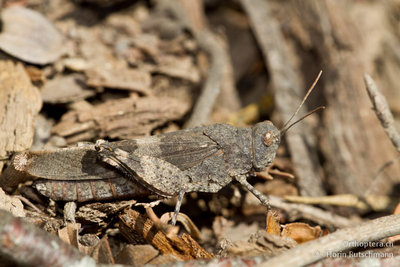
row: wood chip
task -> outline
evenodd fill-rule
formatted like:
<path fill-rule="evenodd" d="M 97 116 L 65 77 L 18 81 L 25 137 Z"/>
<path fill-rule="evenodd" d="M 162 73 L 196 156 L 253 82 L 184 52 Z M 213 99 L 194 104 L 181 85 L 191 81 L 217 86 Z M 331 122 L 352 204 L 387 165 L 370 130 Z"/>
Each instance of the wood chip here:
<path fill-rule="evenodd" d="M 58 234 L 59 238 L 68 244 L 69 244 L 79 249 L 80 244 L 79 243 L 78 237 L 79 231 L 81 228 L 81 224 L 77 223 L 66 223 L 68 224 L 64 227 L 58 230 Z"/>
<path fill-rule="evenodd" d="M 77 74 L 73 74 L 71 75 L 57 76 L 53 79 L 47 82 L 43 87 L 41 91 L 43 102 L 48 103 L 65 103 L 84 99 L 95 95 L 95 91 L 87 88 L 84 81 L 84 76 Z"/>
<path fill-rule="evenodd" d="M 104 264 L 113 264 L 115 263 L 107 236 L 106 234 L 97 244 L 93 249 L 92 253 L 89 255 L 96 260 L 96 262 Z"/>
<path fill-rule="evenodd" d="M 119 89 L 135 91 L 145 95 L 151 95 L 152 93 L 150 89 L 151 83 L 151 78 L 150 73 L 133 69 L 129 69 L 125 68 L 121 69 L 107 69 L 98 67 L 96 68 L 90 69 L 85 72 L 88 78 L 87 83 L 88 86 L 99 87 L 105 87 L 113 89 Z"/>
<path fill-rule="evenodd" d="M 200 74 L 198 68 L 194 64 L 192 58 L 188 56 L 184 57 L 178 57 L 170 55 L 165 55 L 157 58 L 158 64 L 153 71 L 160 73 L 176 78 L 184 79 L 192 82 L 196 83 L 200 81 Z"/>
<path fill-rule="evenodd" d="M 138 48 L 143 51 L 147 54 L 154 57 L 159 53 L 159 47 L 158 49 L 159 44 L 159 40 L 157 36 L 153 34 L 148 34 L 142 33 L 144 34 L 137 35 L 133 40 L 133 44 Z"/>
<path fill-rule="evenodd" d="M 128 200 L 126 201 L 121 201 L 104 203 L 100 202 L 91 203 L 83 205 L 79 208 L 75 215 L 78 220 L 84 221 L 88 223 L 94 224 L 100 228 L 104 227 L 104 226 L 108 225 L 106 221 L 111 216 L 115 215 L 124 209 L 132 206 L 137 201 L 133 200 Z"/>
<path fill-rule="evenodd" d="M 17 58 L 30 63 L 43 65 L 54 62 L 63 54 L 63 39 L 61 35 L 49 20 L 37 12 L 20 6 L 13 6 L 3 10 L 1 14 L 2 22 L 2 31 L 0 35 L 0 48 L 7 53 Z"/>
<path fill-rule="evenodd" d="M 84 141 L 95 138 L 112 138 L 129 139 L 142 136 L 149 135 L 153 129 L 164 124 L 169 121 L 180 119 L 189 110 L 189 104 L 175 99 L 166 97 L 162 98 L 154 97 L 143 97 L 141 98 L 129 98 L 109 100 L 92 108 L 87 110 L 69 111 L 62 117 L 60 122 L 53 127 L 52 132 L 66 138 L 68 143 L 73 143 L 79 141 Z"/>
<path fill-rule="evenodd" d="M 40 69 L 34 66 L 25 66 L 25 70 L 29 76 L 31 80 L 34 84 L 38 83 L 42 84 L 46 82 L 46 77 L 42 69 Z"/>
<path fill-rule="evenodd" d="M 85 59 L 81 58 L 68 58 L 64 60 L 62 62 L 67 69 L 77 72 L 84 71 L 89 68 L 88 62 Z"/>
<path fill-rule="evenodd" d="M 39 213 L 35 211 L 26 210 L 26 217 L 23 219 L 30 223 L 39 227 L 48 232 L 52 233 L 56 235 L 58 234 L 58 230 L 63 226 L 64 226 L 64 223 L 62 219 L 51 217 L 47 215 L 43 215 L 43 213 Z"/>
<path fill-rule="evenodd" d="M 139 240 L 146 241 L 161 251 L 162 254 L 170 254 L 182 260 L 187 260 L 205 258 L 212 258 L 214 255 L 206 251 L 189 235 L 183 233 L 182 237 L 174 236 L 169 237 L 163 232 L 154 227 L 154 222 L 145 216 L 134 210 L 129 209 L 123 214 L 119 216 L 120 220 L 120 230 L 122 235 L 132 243 L 136 243 Z"/>

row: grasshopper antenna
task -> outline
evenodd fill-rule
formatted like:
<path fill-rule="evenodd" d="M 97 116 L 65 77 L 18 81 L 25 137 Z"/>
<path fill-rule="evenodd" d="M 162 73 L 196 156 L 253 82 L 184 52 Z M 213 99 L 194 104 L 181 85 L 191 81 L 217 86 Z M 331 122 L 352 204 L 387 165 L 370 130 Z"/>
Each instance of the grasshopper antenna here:
<path fill-rule="evenodd" d="M 280 131 L 281 136 L 282 136 L 293 126 L 307 117 L 312 114 L 320 110 L 325 109 L 325 106 L 320 106 L 311 111 L 306 114 L 299 119 L 297 120 L 296 121 L 285 128 L 281 130 Z"/>
<path fill-rule="evenodd" d="M 304 97 L 302 101 L 296 110 L 290 118 L 284 125 L 280 131 L 282 137 L 283 134 L 290 128 L 297 123 L 313 113 L 317 111 L 326 108 L 323 106 L 321 106 L 308 113 L 304 116 L 298 120 L 293 123 L 289 125 L 289 124 L 295 116 L 296 116 L 300 109 L 302 107 L 309 95 L 312 91 L 319 80 L 322 74 L 322 69 L 318 74 L 316 78 Z"/>

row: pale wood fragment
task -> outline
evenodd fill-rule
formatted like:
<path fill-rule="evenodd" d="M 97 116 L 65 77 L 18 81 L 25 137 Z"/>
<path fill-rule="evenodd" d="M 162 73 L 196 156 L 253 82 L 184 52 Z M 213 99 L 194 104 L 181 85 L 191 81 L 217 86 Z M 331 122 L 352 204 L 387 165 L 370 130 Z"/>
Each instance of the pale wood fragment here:
<path fill-rule="evenodd" d="M 52 132 L 66 138 L 68 143 L 89 140 L 95 138 L 112 138 L 129 139 L 142 136 L 149 135 L 153 129 L 164 124 L 169 121 L 181 119 L 189 108 L 189 104 L 180 100 L 167 97 L 143 97 L 139 98 L 135 97 L 128 98 L 109 100 L 101 104 L 82 110 L 72 110 L 68 112 L 62 117 L 60 122 L 53 127 Z"/>
<path fill-rule="evenodd" d="M 34 131 L 33 127 L 34 117 L 39 111 L 42 105 L 41 97 L 38 89 L 33 86 L 22 64 L 15 64 L 10 61 L 0 61 L 0 158 L 5 157 L 14 152 L 19 151 L 23 151 L 31 147 L 33 140 Z"/>
<path fill-rule="evenodd" d="M 70 74 L 72 75 L 57 76 L 51 80 L 47 81 L 41 90 L 43 102 L 48 103 L 66 103 L 74 101 L 78 101 L 95 95 L 95 90 L 89 90 L 84 83 L 84 76 L 77 74 Z"/>
<path fill-rule="evenodd" d="M 113 89 L 121 89 L 135 91 L 141 93 L 145 95 L 151 95 L 152 93 L 150 89 L 151 82 L 151 78 L 150 73 L 143 71 L 132 69 L 125 68 L 119 69 L 112 69 L 108 68 L 96 67 L 85 71 L 88 78 L 86 82 L 88 86 L 99 87 L 105 87 Z"/>

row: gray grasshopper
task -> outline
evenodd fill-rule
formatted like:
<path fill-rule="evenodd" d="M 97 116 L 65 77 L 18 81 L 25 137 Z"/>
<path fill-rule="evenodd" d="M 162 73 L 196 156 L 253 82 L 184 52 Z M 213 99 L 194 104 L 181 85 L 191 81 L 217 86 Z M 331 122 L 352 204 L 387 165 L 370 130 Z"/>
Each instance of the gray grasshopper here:
<path fill-rule="evenodd" d="M 280 140 L 280 132 L 269 120 L 257 124 L 251 128 L 239 128 L 226 124 L 218 124 L 173 132 L 139 139 L 114 142 L 109 142 L 102 140 L 96 141 L 96 148 L 100 160 L 115 168 L 125 177 L 133 180 L 156 195 L 166 198 L 178 196 L 178 198 L 172 223 L 174 224 L 179 211 L 182 199 L 186 192 L 217 192 L 222 188 L 231 183 L 233 179 L 238 181 L 258 198 L 263 204 L 268 206 L 268 199 L 247 182 L 247 177 L 254 172 L 263 170 L 273 162 Z"/>
<path fill-rule="evenodd" d="M 59 149 L 20 153 L 15 156 L 11 165 L 3 174 L 0 180 L 0 185 L 9 192 L 27 176 L 35 180 L 33 186 L 42 194 L 55 200 L 83 202 L 87 201 L 155 195 L 162 198 L 178 197 L 174 215 L 172 222 L 174 225 L 184 194 L 188 192 L 217 192 L 234 180 L 238 181 L 256 196 L 262 203 L 268 207 L 268 199 L 247 182 L 247 177 L 255 172 L 263 170 L 273 162 L 280 140 L 281 133 L 269 120 L 257 124 L 251 128 L 239 128 L 226 124 L 217 124 L 184 130 L 136 139 L 111 142 L 98 140 L 95 145 L 87 144 L 82 146 Z"/>
<path fill-rule="evenodd" d="M 262 171 L 273 162 L 280 140 L 281 133 L 269 120 L 257 124 L 251 128 L 239 128 L 226 124 L 216 124 L 136 139 L 111 142 L 98 140 L 95 145 L 87 144 L 82 146 L 17 154 L 10 165 L 1 176 L 0 184 L 6 191 L 11 191 L 21 182 L 27 179 L 35 179 L 33 186 L 42 194 L 55 200 L 84 202 L 85 201 L 147 196 L 152 195 L 162 198 L 178 197 L 172 222 L 174 225 L 179 211 L 184 194 L 188 192 L 207 192 L 216 193 L 235 179 L 249 190 L 265 205 L 269 207 L 267 198 L 246 181 L 247 177 L 258 171 Z"/>

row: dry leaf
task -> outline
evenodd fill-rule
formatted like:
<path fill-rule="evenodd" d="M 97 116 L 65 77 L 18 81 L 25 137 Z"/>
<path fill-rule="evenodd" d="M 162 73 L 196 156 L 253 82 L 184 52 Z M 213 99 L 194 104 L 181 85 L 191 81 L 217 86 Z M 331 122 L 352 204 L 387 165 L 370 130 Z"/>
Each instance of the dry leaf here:
<path fill-rule="evenodd" d="M 280 219 L 277 213 L 272 211 L 271 211 L 267 213 L 267 221 L 266 223 L 267 227 L 266 232 L 270 234 L 273 234 L 280 235 L 281 231 Z"/>
<path fill-rule="evenodd" d="M 283 229 L 281 233 L 282 236 L 290 237 L 300 244 L 317 238 L 320 236 L 321 232 L 322 231 L 320 226 L 318 226 L 312 227 L 305 223 L 291 223 L 283 226 Z"/>

